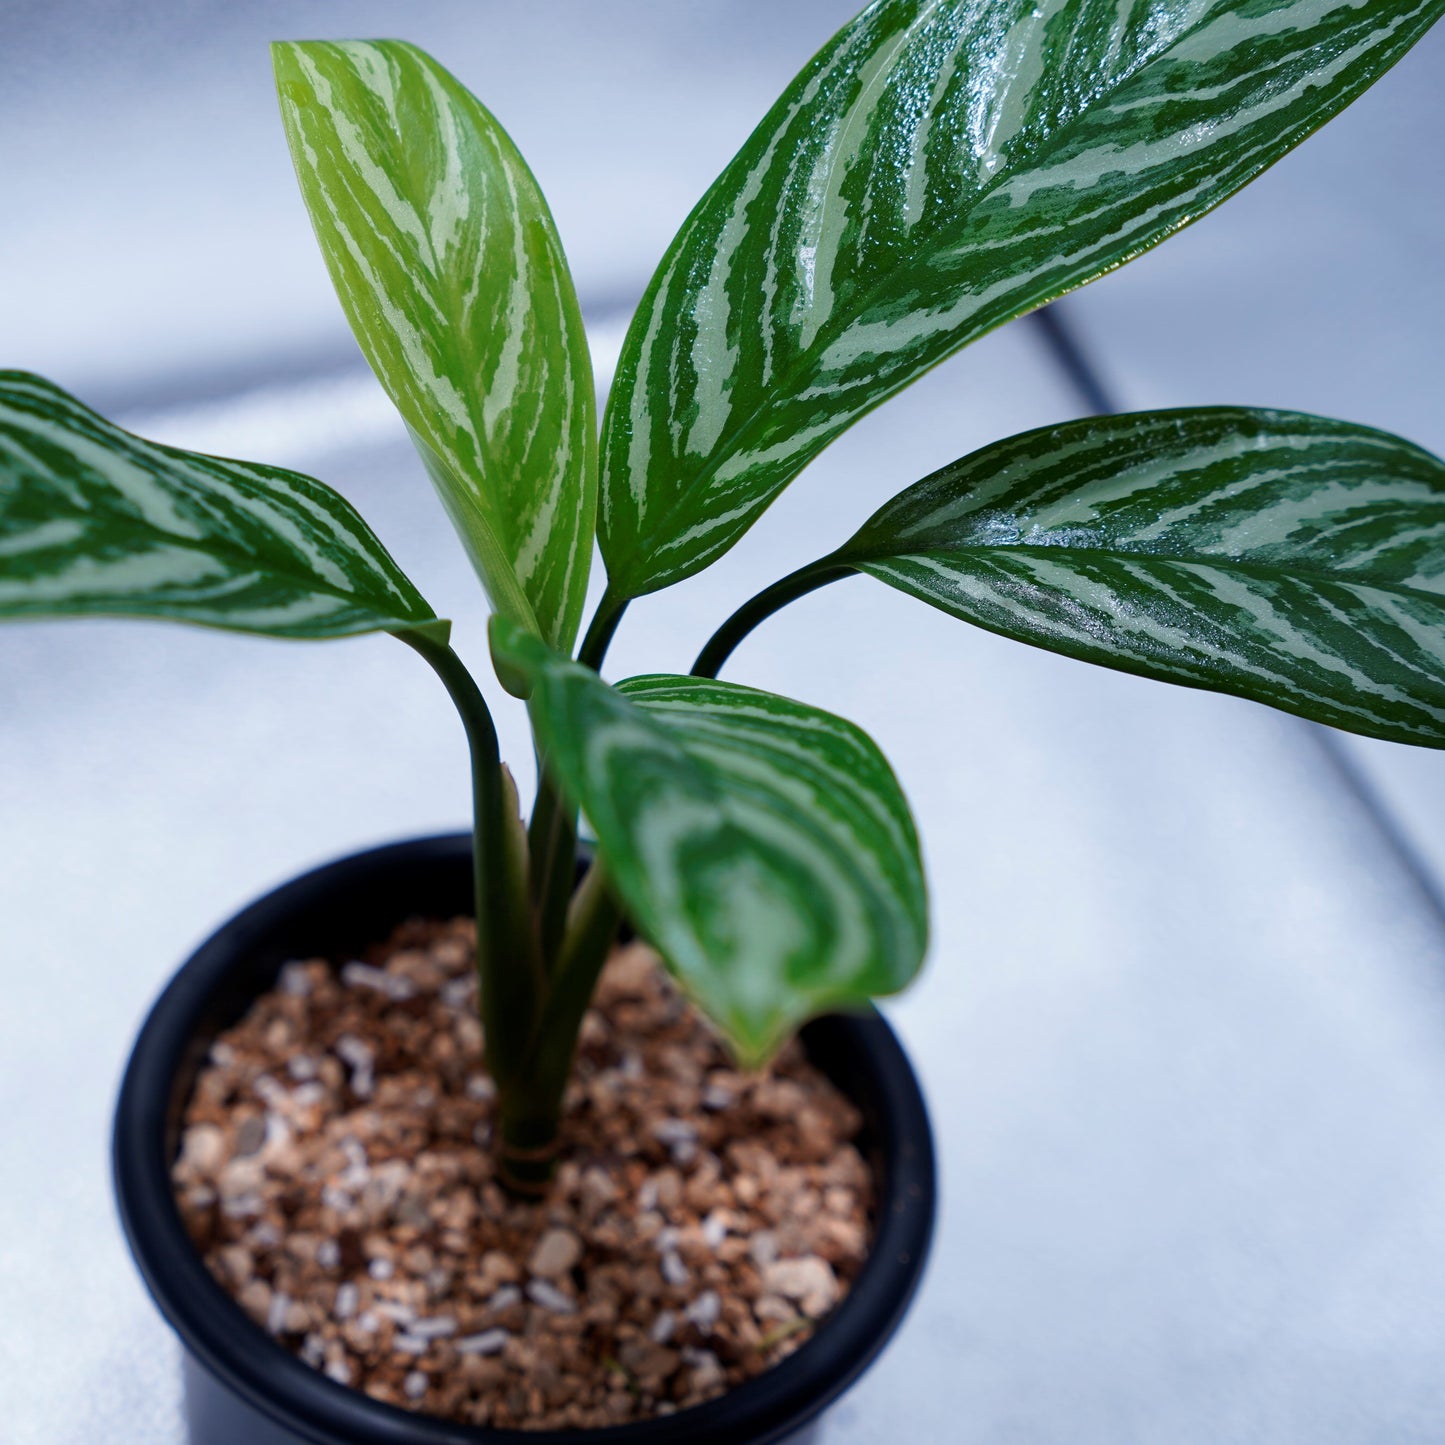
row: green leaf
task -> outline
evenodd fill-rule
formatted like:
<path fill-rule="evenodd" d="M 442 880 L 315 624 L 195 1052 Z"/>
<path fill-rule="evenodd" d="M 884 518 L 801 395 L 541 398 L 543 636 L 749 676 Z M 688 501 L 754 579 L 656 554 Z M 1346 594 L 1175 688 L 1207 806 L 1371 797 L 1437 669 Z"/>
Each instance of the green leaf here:
<path fill-rule="evenodd" d="M 1445 9 L 1443 0 L 879 0 L 844 28 L 798 76 L 682 227 L 632 320 L 604 424 L 601 540 L 612 590 L 624 598 L 653 591 L 699 571 L 731 546 L 803 466 L 858 417 L 967 342 L 1127 261 L 1222 201 L 1346 105 L 1395 62 Z"/>
<path fill-rule="evenodd" d="M 535 180 L 505 132 L 473 96 L 420 49 L 397 41 L 279 43 L 272 48 L 283 119 L 301 189 L 343 309 L 370 365 L 407 422 L 446 508 L 497 610 L 567 650 L 575 637 L 584 599 L 594 531 L 596 491 L 595 393 L 580 311 L 556 229 Z"/>
<path fill-rule="evenodd" d="M 1163 680 L 1232 693 L 1352 731 L 1409 743 L 1445 747 L 1445 462 L 1390 434 L 1301 414 L 1238 408 L 1211 408 L 1095 418 L 1024 434 L 993 445 L 926 478 L 885 505 L 826 564 L 851 566 L 967 621 L 1056 652 Z"/>
<path fill-rule="evenodd" d="M 377 631 L 416 631 L 445 643 L 450 624 L 438 619 L 351 506 L 319 481 L 279 468 L 210 457 L 142 440 L 112 425 L 44 378 L 21 372 L 0 372 L 0 617 L 121 616 L 168 619 L 287 638 L 327 638 Z"/>
<path fill-rule="evenodd" d="M 640 677 L 610 688 L 588 667 L 567 661 L 499 617 L 492 625 L 493 655 L 531 684 L 531 717 L 549 768 L 592 823 L 600 851 L 632 918 L 748 1063 L 763 1061 L 800 1022 L 818 1013 L 898 990 L 916 974 L 926 946 L 926 898 L 916 834 L 898 783 L 877 747 L 854 725 L 812 707 L 753 689 L 686 677 Z"/>

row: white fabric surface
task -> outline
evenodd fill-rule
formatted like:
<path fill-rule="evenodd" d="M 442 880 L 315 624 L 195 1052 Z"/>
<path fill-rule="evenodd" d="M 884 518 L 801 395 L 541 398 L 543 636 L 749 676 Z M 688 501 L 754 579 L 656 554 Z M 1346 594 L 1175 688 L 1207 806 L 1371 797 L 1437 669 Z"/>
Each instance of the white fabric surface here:
<path fill-rule="evenodd" d="M 971 631 L 860 579 L 818 594 L 765 625 L 727 674 L 833 706 L 871 729 L 895 761 L 922 825 L 937 914 L 932 962 L 918 989 L 890 1009 L 913 1052 L 934 1108 L 944 1181 L 941 1229 L 925 1290 L 897 1342 L 823 1427 L 826 1445 L 864 1445 L 899 1431 L 918 1441 L 1425 1441 L 1445 1430 L 1445 1347 L 1435 1317 L 1445 1274 L 1445 1022 L 1439 929 L 1318 754 L 1305 726 L 1245 704 L 1091 669 Z M 465 752 L 443 692 L 409 653 L 384 639 L 320 645 L 272 643 L 117 622 L 0 630 L 0 674 L 14 682 L 0 720 L 0 900 L 8 1006 L 0 1015 L 0 1096 L 6 1187 L 0 1193 L 0 1393 L 13 1445 L 172 1445 L 179 1441 L 173 1344 L 143 1297 L 113 1224 L 104 1156 L 110 1099 L 138 1018 L 177 960 L 225 913 L 299 868 L 355 847 L 465 821 Z M 710 619 L 785 566 L 844 537 L 884 494 L 988 437 L 1066 414 L 1072 406 L 1026 328 L 993 337 L 866 422 L 798 483 L 730 559 L 624 620 L 611 672 L 686 666 Z M 343 485 L 441 610 L 459 617 L 460 646 L 482 671 L 479 606 L 464 560 L 399 438 L 350 455 L 283 455 Z M 519 712 L 492 686 L 508 755 L 527 756 Z"/>
<path fill-rule="evenodd" d="M 1445 940 L 1438 917 L 1305 725 L 1249 705 L 1105 673 L 982 635 L 860 579 L 808 598 L 750 639 L 726 675 L 829 705 L 869 727 L 895 761 L 921 822 L 937 911 L 932 961 L 917 990 L 891 1007 L 932 1099 L 944 1180 L 940 1234 L 921 1300 L 886 1357 L 826 1420 L 823 1445 L 1056 1445 L 1406 1445 L 1445 1438 Z M 176 962 L 227 913 L 303 867 L 371 843 L 465 823 L 465 748 L 443 692 L 414 656 L 384 639 L 289 646 L 158 626 L 99 622 L 0 628 L 0 1439 L 11 1445 L 181 1445 L 175 1349 L 126 1259 L 110 1206 L 106 1154 L 111 1100 L 134 1028 Z M 440 610 L 458 617 L 459 646 L 484 677 L 480 604 L 469 570 L 405 444 L 349 356 L 287 172 L 259 45 L 281 8 L 84 3 L 15 26 L 0 57 L 0 126 L 10 138 L 0 259 L 0 364 L 36 366 L 97 396 L 142 396 L 161 373 L 204 391 L 220 366 L 280 380 L 279 392 L 149 417 L 168 439 L 302 465 L 345 489 Z M 1358 107 L 1215 217 L 1072 301 L 1070 315 L 1129 405 L 1243 401 L 1334 411 L 1445 447 L 1439 407 L 1439 36 Z M 404 27 L 488 91 L 547 185 L 591 300 L 625 289 L 787 74 L 851 5 L 653 7 L 436 5 Z M 712 623 L 753 589 L 841 539 L 887 494 L 983 441 L 1067 416 L 1075 405 L 1030 330 L 1012 327 L 936 373 L 827 453 L 723 564 L 627 616 L 609 671 L 685 668 Z M 1375 785 L 1445 879 L 1444 775 L 1438 755 L 1362 745 Z M 393 9 L 308 3 L 286 7 L 284 33 L 402 29 Z M 525 771 L 526 737 L 519 711 L 492 686 L 506 753 Z M 550 86 L 512 56 L 544 32 L 561 56 Z M 153 198 L 185 180 L 187 201 L 157 230 Z M 559 97 L 600 117 L 582 136 Z M 317 356 L 334 371 L 294 385 Z"/>

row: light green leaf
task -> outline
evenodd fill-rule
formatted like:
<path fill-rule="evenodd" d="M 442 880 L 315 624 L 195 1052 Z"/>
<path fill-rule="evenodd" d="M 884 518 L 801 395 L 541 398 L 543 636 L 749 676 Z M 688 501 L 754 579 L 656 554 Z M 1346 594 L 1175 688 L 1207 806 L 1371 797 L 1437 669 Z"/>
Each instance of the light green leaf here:
<path fill-rule="evenodd" d="M 1445 9 L 1445 0 L 878 0 L 837 34 L 796 79 L 682 227 L 632 320 L 604 424 L 601 541 L 614 594 L 637 597 L 695 573 L 730 547 L 809 460 L 858 417 L 965 343 L 1123 263 L 1221 202 L 1348 103 L 1400 57 Z"/>
<path fill-rule="evenodd" d="M 0 617 L 122 616 L 169 619 L 279 637 L 328 638 L 377 631 L 417 631 L 445 643 L 450 624 L 438 619 L 350 505 L 320 482 L 284 469 L 210 457 L 142 440 L 116 427 L 46 380 L 23 372 L 0 372 Z"/>
<path fill-rule="evenodd" d="M 898 783 L 877 747 L 855 726 L 815 708 L 753 689 L 686 677 L 640 677 L 610 688 L 590 668 L 565 660 L 499 617 L 492 623 L 492 649 L 501 664 L 530 682 L 532 722 L 550 769 L 590 821 L 612 878 L 634 921 L 749 1064 L 764 1060 L 798 1024 L 815 1014 L 902 988 L 916 974 L 926 946 L 926 899 L 916 834 Z"/>
<path fill-rule="evenodd" d="M 533 177 L 500 125 L 468 91 L 423 52 L 403 42 L 283 42 L 272 47 L 282 114 L 302 192 L 343 308 L 366 357 L 417 440 L 428 471 L 496 608 L 566 650 L 575 638 L 585 592 L 594 530 L 596 481 L 595 395 L 580 311 L 555 226 Z"/>
<path fill-rule="evenodd" d="M 1096 418 L 1035 431 L 989 446 L 927 478 L 886 504 L 826 564 L 850 566 L 981 627 L 1071 656 L 1160 679 L 1242 695 L 1347 730 L 1409 743 L 1445 747 L 1445 463 L 1396 436 L 1301 414 L 1237 408 L 1212 408 Z"/>

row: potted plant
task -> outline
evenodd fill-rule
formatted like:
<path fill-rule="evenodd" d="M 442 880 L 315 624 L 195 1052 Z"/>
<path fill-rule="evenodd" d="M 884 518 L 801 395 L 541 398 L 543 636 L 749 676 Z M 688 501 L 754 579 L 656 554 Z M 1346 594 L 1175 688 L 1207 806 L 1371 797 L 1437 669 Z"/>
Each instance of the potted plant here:
<path fill-rule="evenodd" d="M 1015 5 L 879 0 L 838 33 L 799 75 L 683 225 L 634 316 L 598 435 L 586 341 L 559 240 L 535 183 L 497 121 L 429 56 L 396 41 L 277 45 L 282 116 L 318 237 L 357 340 L 403 416 L 492 603 L 491 658 L 506 689 L 526 701 L 540 760 L 536 802 L 524 825 L 484 699 L 439 620 L 350 506 L 321 482 L 273 467 L 201 456 L 128 436 L 38 376 L 0 373 L 0 615 L 158 617 L 300 640 L 389 631 L 429 663 L 458 707 L 474 762 L 473 836 L 377 851 L 304 877 L 237 916 L 190 960 L 155 1009 L 129 1069 L 116 1124 L 116 1173 L 123 1217 L 147 1281 L 189 1347 L 197 1440 L 499 1440 L 501 1433 L 418 1412 L 438 1383 L 373 1400 L 322 1349 L 298 1361 L 223 1297 L 185 1233 L 226 1201 L 198 1203 L 216 1136 L 181 1132 L 181 1112 L 232 1098 L 200 1071 L 232 1066 L 214 1044 L 252 1005 L 283 1042 L 296 1001 L 340 986 L 306 958 L 351 958 L 413 913 L 444 919 L 474 904 L 477 997 L 486 1044 L 484 1204 L 546 1220 L 573 1064 L 599 1020 L 589 1006 L 625 915 L 749 1069 L 771 1057 L 799 1025 L 905 986 L 924 957 L 927 905 L 916 837 L 897 780 L 866 735 L 807 704 L 716 680 L 730 651 L 772 611 L 833 579 L 861 572 L 982 627 L 1115 668 L 1242 695 L 1358 732 L 1437 747 L 1445 741 L 1445 465 L 1403 440 L 1344 422 L 1240 407 L 1093 418 L 1004 440 L 939 471 L 886 503 L 848 540 L 743 604 L 703 647 L 692 674 L 604 683 L 598 670 L 627 606 L 704 568 L 732 545 L 795 475 L 851 422 L 968 341 L 1132 258 L 1231 194 L 1364 90 L 1438 18 L 1443 6 L 1302 0 L 1052 13 Z M 781 1364 L 680 1413 L 625 1360 L 597 1360 L 652 1417 L 585 1438 L 770 1442 L 802 1428 L 880 1349 L 917 1283 L 932 1218 L 930 1146 L 915 1083 L 882 1022 L 866 1015 L 811 1024 L 807 1051 L 863 1108 L 877 1165 L 873 1248 L 846 1297 L 795 1314 L 813 1338 Z M 405 1032 L 428 1011 L 461 936 L 442 927 L 352 974 Z M 303 1052 L 288 1082 L 254 1071 L 251 1086 L 280 1100 L 244 1154 L 223 1138 L 222 1152 L 260 1179 L 292 1142 L 278 1127 L 322 1068 Z M 337 1311 L 352 1271 L 385 1283 L 395 1247 L 310 1231 L 306 1245 Z M 364 1103 L 376 1085 L 375 1050 L 333 1030 L 332 1091 Z M 561 1319 L 575 1317 L 575 1231 L 526 1280 Z M 432 1314 L 390 1297 L 415 1360 L 460 1348 Z M 262 1322 L 306 1356 L 308 1336 L 269 1288 Z M 582 605 L 594 536 L 608 585 L 583 634 Z M 403 1241 L 436 1273 L 427 1217 Z M 579 815 L 597 839 L 579 880 Z"/>

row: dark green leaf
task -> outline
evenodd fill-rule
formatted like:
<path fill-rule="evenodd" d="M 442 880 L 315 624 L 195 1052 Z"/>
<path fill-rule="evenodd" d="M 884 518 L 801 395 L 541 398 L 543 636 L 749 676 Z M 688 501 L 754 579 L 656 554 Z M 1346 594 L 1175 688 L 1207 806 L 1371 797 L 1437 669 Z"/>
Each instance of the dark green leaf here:
<path fill-rule="evenodd" d="M 1445 9 L 1437 0 L 879 0 L 843 29 L 800 74 L 686 222 L 652 282 L 628 332 L 604 426 L 601 539 L 613 592 L 641 596 L 696 572 L 729 548 L 804 465 L 856 418 L 963 344 L 1128 260 L 1219 203 L 1351 101 L 1406 51 Z"/>
<path fill-rule="evenodd" d="M 610 688 L 590 668 L 567 661 L 498 617 L 492 627 L 494 656 L 530 684 L 532 722 L 551 771 L 589 819 L 612 878 L 633 919 L 750 1064 L 766 1058 L 798 1024 L 816 1013 L 901 989 L 917 972 L 926 944 L 926 899 L 915 831 L 898 783 L 876 746 L 855 726 L 817 709 L 760 691 L 687 677 L 641 677 Z"/>
<path fill-rule="evenodd" d="M 324 638 L 378 631 L 417 630 L 445 642 L 449 624 L 439 621 L 351 506 L 319 481 L 283 469 L 210 457 L 151 443 L 118 429 L 39 376 L 0 371 L 0 617 L 103 615 L 164 618 L 280 637 Z"/>
<path fill-rule="evenodd" d="M 1409 743 L 1445 746 L 1445 463 L 1405 441 L 1379 431 L 1304 415 L 1237 408 L 1212 408 L 1091 419 L 1029 433 L 989 446 L 911 487 L 885 506 L 832 558 L 992 631 L 1083 659 L 1169 681 L 1234 693 L 1349 730 Z"/>

